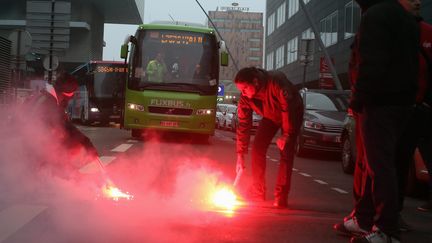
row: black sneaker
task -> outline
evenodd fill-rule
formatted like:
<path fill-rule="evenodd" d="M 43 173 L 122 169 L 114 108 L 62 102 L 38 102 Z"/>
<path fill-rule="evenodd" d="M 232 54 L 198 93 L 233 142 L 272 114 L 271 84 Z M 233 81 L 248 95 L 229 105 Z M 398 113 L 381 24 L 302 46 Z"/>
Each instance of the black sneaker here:
<path fill-rule="evenodd" d="M 362 236 L 355 236 L 351 238 L 350 242 L 353 243 L 400 243 L 399 239 L 393 236 L 388 235 L 381 231 L 378 227 L 374 226 L 372 232 Z"/>
<path fill-rule="evenodd" d="M 338 223 L 333 226 L 334 230 L 338 233 L 347 236 L 360 236 L 368 233 L 368 231 L 364 229 L 361 228 L 358 223 L 356 217 L 346 217 L 342 223 Z"/>
<path fill-rule="evenodd" d="M 420 211 L 425 212 L 432 212 L 432 200 L 429 200 L 427 203 L 416 208 Z"/>

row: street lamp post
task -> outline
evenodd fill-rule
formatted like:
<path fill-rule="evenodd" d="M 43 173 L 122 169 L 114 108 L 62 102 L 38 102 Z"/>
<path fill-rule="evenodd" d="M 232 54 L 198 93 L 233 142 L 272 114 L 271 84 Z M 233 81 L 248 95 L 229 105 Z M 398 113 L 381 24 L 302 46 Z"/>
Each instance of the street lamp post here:
<path fill-rule="evenodd" d="M 304 67 L 303 68 L 303 75 L 302 88 L 305 88 L 306 84 L 306 78 L 307 70 L 307 66 L 312 62 L 313 58 L 314 45 L 313 44 L 314 39 L 302 39 L 301 42 L 301 63 Z"/>

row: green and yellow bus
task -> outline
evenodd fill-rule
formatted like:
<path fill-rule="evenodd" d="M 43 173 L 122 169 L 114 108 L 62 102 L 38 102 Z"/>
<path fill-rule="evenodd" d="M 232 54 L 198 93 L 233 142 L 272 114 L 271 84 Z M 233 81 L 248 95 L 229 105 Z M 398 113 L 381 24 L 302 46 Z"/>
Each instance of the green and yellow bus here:
<path fill-rule="evenodd" d="M 228 55 L 225 50 L 225 45 L 223 41 L 219 41 L 213 29 L 201 26 L 182 24 L 160 24 L 144 24 L 139 26 L 135 36 L 129 36 L 121 49 L 121 57 L 128 60 L 128 70 L 124 95 L 123 128 L 131 130 L 132 137 L 141 137 L 145 130 L 167 131 L 196 134 L 201 140 L 206 140 L 215 132 L 215 117 L 219 79 L 219 65 L 227 66 L 228 62 Z"/>

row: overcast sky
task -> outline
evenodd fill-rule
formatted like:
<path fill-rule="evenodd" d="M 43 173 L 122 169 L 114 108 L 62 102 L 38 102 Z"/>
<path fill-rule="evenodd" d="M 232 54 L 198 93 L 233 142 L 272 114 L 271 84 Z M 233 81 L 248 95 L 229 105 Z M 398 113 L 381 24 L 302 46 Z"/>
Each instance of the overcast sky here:
<path fill-rule="evenodd" d="M 195 0 L 145 0 L 144 23 L 148 23 L 159 20 L 171 20 L 171 16 L 175 21 L 183 21 L 201 23 L 206 23 L 206 17 L 205 15 Z M 135 33 L 137 26 L 135 25 L 125 25 L 105 24 L 104 37 L 106 44 L 104 48 L 103 57 L 104 60 L 120 60 L 120 47 L 124 40 L 126 35 Z M 198 0 L 206 12 L 216 10 L 217 7 L 230 6 L 235 2 L 240 7 L 249 7 L 249 12 L 260 12 L 265 13 L 265 0 L 238 0 L 234 1 L 220 0 Z"/>

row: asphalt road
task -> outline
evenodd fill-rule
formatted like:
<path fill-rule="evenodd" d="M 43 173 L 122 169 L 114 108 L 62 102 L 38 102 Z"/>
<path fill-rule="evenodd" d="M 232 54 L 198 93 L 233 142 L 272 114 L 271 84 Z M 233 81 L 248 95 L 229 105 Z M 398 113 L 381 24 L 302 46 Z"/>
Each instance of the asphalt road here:
<path fill-rule="evenodd" d="M 96 191 L 84 181 L 73 181 L 47 177 L 44 183 L 50 185 L 42 190 L 19 197 L 3 197 L 0 201 L 0 242 L 173 242 L 349 242 L 348 238 L 337 235 L 332 229 L 332 225 L 340 220 L 349 213 L 352 205 L 351 193 L 352 183 L 352 176 L 343 174 L 336 156 L 316 153 L 312 157 L 295 159 L 288 209 L 275 209 L 271 207 L 278 155 L 277 146 L 271 145 L 268 152 L 267 173 L 267 201 L 260 204 L 252 204 L 245 202 L 231 211 L 213 207 L 209 202 L 209 197 L 213 191 L 221 186 L 229 185 L 234 181 L 235 157 L 235 134 L 227 131 L 217 131 L 208 144 L 200 144 L 188 137 L 148 137 L 143 140 L 132 140 L 129 132 L 113 127 L 92 127 L 80 127 L 92 140 L 99 152 L 107 170 L 107 174 L 119 188 L 134 195 L 134 200 L 123 200 L 116 202 L 98 197 L 91 193 Z M 414 231 L 403 234 L 403 242 L 432 242 L 432 214 L 427 214 L 416 211 L 415 207 L 423 202 L 419 199 L 408 198 L 402 216 L 414 227 Z M 241 179 L 238 191 L 247 187 L 250 177 L 250 165 Z"/>

